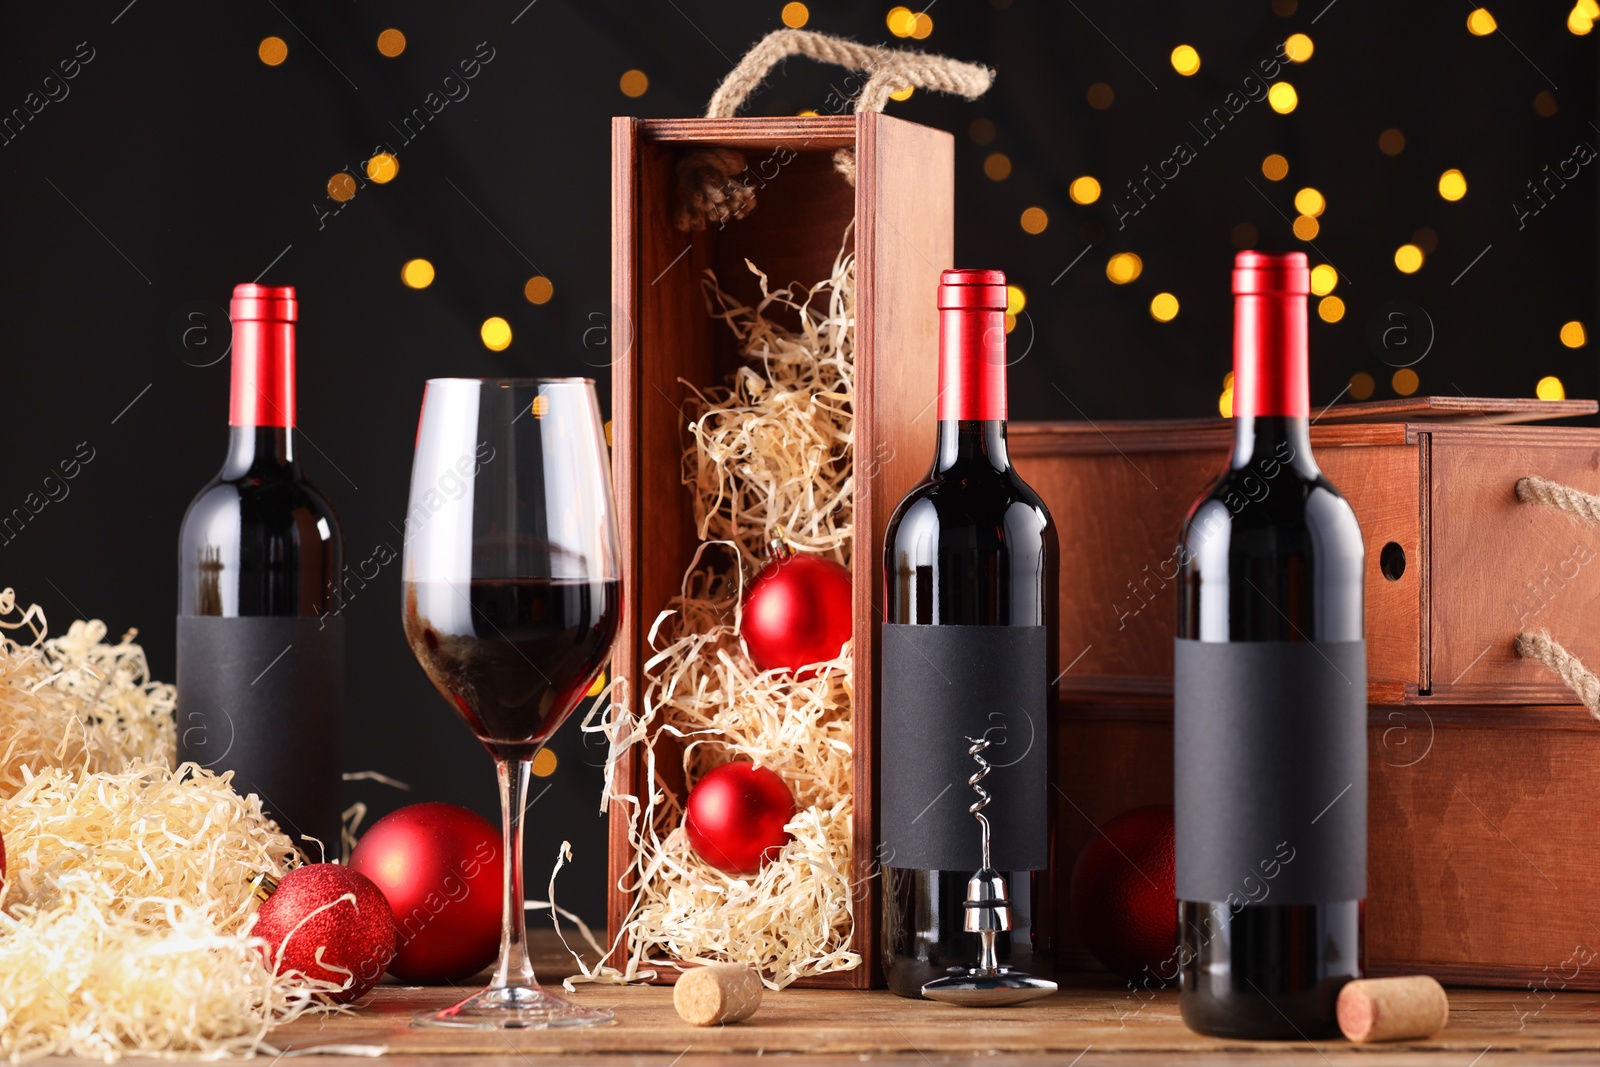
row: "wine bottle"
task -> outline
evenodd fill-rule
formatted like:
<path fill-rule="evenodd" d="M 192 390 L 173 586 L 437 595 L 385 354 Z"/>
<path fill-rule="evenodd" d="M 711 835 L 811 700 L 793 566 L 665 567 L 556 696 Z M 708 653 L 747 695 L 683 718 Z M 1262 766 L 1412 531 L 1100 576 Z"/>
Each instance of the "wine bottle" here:
<path fill-rule="evenodd" d="M 1307 1039 L 1338 1034 L 1335 1005 L 1340 987 L 1363 970 L 1363 904 L 1366 891 L 1367 748 L 1362 535 L 1351 507 L 1318 469 L 1310 447 L 1307 354 L 1308 267 L 1304 253 L 1270 254 L 1239 252 L 1235 263 L 1234 446 L 1227 468 L 1190 510 L 1181 533 L 1175 664 L 1175 812 L 1181 1016 L 1201 1033 L 1255 1039 Z"/>
<path fill-rule="evenodd" d="M 313 858 L 338 858 L 340 821 L 339 728 L 343 703 L 344 623 L 335 584 L 342 572 L 342 536 L 333 508 L 302 472 L 295 432 L 295 329 L 297 302 L 293 287 L 236 286 L 230 307 L 233 326 L 229 449 L 221 471 L 190 504 L 180 530 L 177 638 L 178 756 L 217 772 L 233 771 L 236 791 L 257 794 L 270 817 Z"/>
<path fill-rule="evenodd" d="M 1053 972 L 1051 854 L 1054 807 L 1049 792 L 1054 737 L 1057 600 L 1057 533 L 1045 505 L 1012 468 L 1007 454 L 1005 313 L 1008 295 L 1002 271 L 947 270 L 939 285 L 940 343 L 937 444 L 931 472 L 900 503 L 887 525 L 880 709 L 880 808 L 884 958 L 888 984 L 897 995 L 918 997 L 924 982 L 965 971 L 979 962 L 981 935 L 963 930 L 968 883 L 980 865 L 980 827 L 968 808 L 978 797 L 967 784 L 975 769 L 967 738 L 986 738 L 992 771 L 981 785 L 993 799 L 983 813 L 992 827 L 993 867 L 1006 876 L 1014 926 L 998 936 L 998 963 L 1045 978 Z"/>

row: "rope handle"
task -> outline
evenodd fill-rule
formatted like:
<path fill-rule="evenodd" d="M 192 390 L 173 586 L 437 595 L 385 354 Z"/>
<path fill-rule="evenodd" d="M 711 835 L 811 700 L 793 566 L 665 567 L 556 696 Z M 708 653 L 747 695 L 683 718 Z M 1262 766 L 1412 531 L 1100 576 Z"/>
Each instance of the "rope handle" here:
<path fill-rule="evenodd" d="M 1519 656 L 1542 663 L 1561 678 L 1573 690 L 1595 719 L 1600 720 L 1600 679 L 1575 656 L 1551 637 L 1547 630 L 1536 632 L 1521 632 L 1515 640 L 1515 650 Z M 1515 482 L 1515 493 L 1520 502 L 1539 505 L 1566 512 L 1600 524 L 1600 497 L 1544 478 L 1528 475 Z"/>
<path fill-rule="evenodd" d="M 775 65 L 794 55 L 870 73 L 855 101 L 855 111 L 882 112 L 892 94 L 910 88 L 922 88 L 975 99 L 988 90 L 995 74 L 987 67 L 930 54 L 863 45 L 847 39 L 802 29 L 774 30 L 754 46 L 730 72 L 713 95 L 706 111 L 706 118 L 732 118 Z"/>
<path fill-rule="evenodd" d="M 705 118 L 732 118 L 778 63 L 797 55 L 869 74 L 851 101 L 857 112 L 882 112 L 893 94 L 909 88 L 922 88 L 975 99 L 989 89 L 995 73 L 987 67 L 931 54 L 864 45 L 839 37 L 798 29 L 779 29 L 765 36 L 736 64 L 712 96 Z M 677 196 L 673 214 L 674 225 L 681 231 L 704 229 L 707 225 L 742 218 L 756 207 L 755 187 L 743 178 L 747 168 L 743 154 L 730 148 L 700 148 L 683 152 L 676 165 Z M 834 169 L 853 187 L 857 176 L 854 150 L 842 147 L 833 154 Z"/>

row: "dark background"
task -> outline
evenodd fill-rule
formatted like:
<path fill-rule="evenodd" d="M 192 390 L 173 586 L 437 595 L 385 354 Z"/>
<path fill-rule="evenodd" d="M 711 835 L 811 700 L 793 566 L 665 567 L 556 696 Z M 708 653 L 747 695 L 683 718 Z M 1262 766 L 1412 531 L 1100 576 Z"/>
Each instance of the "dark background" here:
<path fill-rule="evenodd" d="M 781 0 L 549 0 L 474 3 L 112 2 L 6 6 L 0 115 L 11 113 L 86 41 L 95 57 L 0 149 L 0 247 L 5 257 L 0 509 L 9 512 L 84 441 L 96 458 L 0 552 L 0 582 L 44 606 L 56 632 L 81 613 L 140 630 L 156 677 L 172 677 L 176 531 L 187 502 L 220 466 L 226 439 L 228 292 L 239 281 L 296 285 L 301 299 L 300 418 L 309 473 L 339 507 L 352 563 L 399 539 L 421 381 L 436 375 L 594 375 L 606 404 L 605 327 L 609 316 L 609 116 L 695 116 L 740 54 L 780 22 Z M 1596 140 L 1594 39 L 1567 30 L 1568 3 L 1490 3 L 1501 32 L 1474 37 L 1465 26 L 1473 4 L 1262 0 L 1228 4 L 942 0 L 925 41 L 899 42 L 885 29 L 890 3 L 815 2 L 807 28 L 948 54 L 997 68 L 995 88 L 976 104 L 919 92 L 891 112 L 956 134 L 959 265 L 1003 267 L 1028 296 L 1012 345 L 1029 347 L 1013 371 L 1013 417 L 1062 419 L 1213 415 L 1230 358 L 1229 264 L 1239 224 L 1252 224 L 1264 249 L 1300 248 L 1339 269 L 1343 320 L 1313 323 L 1313 403 L 1348 402 L 1352 375 L 1370 374 L 1378 400 L 1393 397 L 1394 356 L 1367 343 L 1368 321 L 1397 298 L 1423 308 L 1437 338 L 1417 371 L 1421 393 L 1531 396 L 1540 377 L 1558 375 L 1570 397 L 1597 395 L 1594 350 L 1559 343 L 1563 322 L 1595 323 L 1595 164 L 1517 226 L 1526 183 Z M 495 812 L 490 761 L 427 684 L 400 635 L 397 566 L 349 601 L 350 690 L 344 765 L 410 782 L 409 794 L 367 780 L 345 788 L 379 814 L 412 800 L 441 799 Z M 605 844 L 597 808 L 601 754 L 569 723 L 553 743 L 559 762 L 530 819 L 530 889 L 541 896 L 561 838 L 577 848 L 557 895 L 592 921 L 603 916 Z M 1282 74 L 1300 93 L 1292 115 L 1253 102 L 1209 145 L 1190 129 L 1293 31 L 1311 35 L 1315 55 Z M 775 74 L 747 112 L 774 115 L 821 107 L 844 73 L 797 59 Z M 1187 140 L 1199 156 L 1120 231 L 1110 201 Z M 392 129 L 483 43 L 494 59 L 408 144 Z M 381 142 L 397 148 L 400 174 L 340 205 L 326 194 L 331 175 L 364 162 Z M 1328 198 L 1314 249 L 1291 235 L 1294 192 L 1311 185 Z M 1424 227 L 1438 242 L 1416 275 L 1397 272 L 1392 254 Z M 1107 281 L 1105 260 L 1119 250 L 1142 256 L 1144 274 L 1127 286 Z M 509 320 L 515 339 L 498 354 L 479 342 L 479 324 L 493 314 Z M 427 257 L 438 280 L 418 292 L 400 284 L 402 262 Z M 1097 204 L 1074 205 L 1067 186 L 1086 173 L 1105 188 Z M 1181 42 L 1199 49 L 1200 73 L 1181 78 L 1168 57 Z M 1446 203 L 1436 182 L 1452 166 L 1466 173 L 1467 197 Z M 1147 309 L 1160 290 L 1179 297 L 1178 318 L 1159 324 Z M 288 42 L 288 60 L 270 68 L 256 54 L 268 35 Z M 522 293 L 535 273 L 553 281 L 553 299 L 536 307 Z M 393 26 L 409 41 L 399 57 L 381 56 L 375 40 Z M 1286 181 L 1266 181 L 1260 162 L 1273 151 L 1291 162 Z M 649 91 L 631 100 L 618 86 L 630 68 L 648 75 Z M 1024 233 L 1018 218 L 1034 205 L 1049 214 L 1044 233 Z M 1397 157 L 1379 152 L 1378 136 L 1395 126 L 1408 141 Z M 1115 95 L 1107 110 L 1089 106 L 1087 87 L 1103 81 Z M 1005 181 L 984 176 L 990 152 L 1012 160 Z M 970 123 L 991 120 L 993 143 L 977 144 Z M 1553 94 L 1555 114 L 1535 113 L 1538 93 Z"/>

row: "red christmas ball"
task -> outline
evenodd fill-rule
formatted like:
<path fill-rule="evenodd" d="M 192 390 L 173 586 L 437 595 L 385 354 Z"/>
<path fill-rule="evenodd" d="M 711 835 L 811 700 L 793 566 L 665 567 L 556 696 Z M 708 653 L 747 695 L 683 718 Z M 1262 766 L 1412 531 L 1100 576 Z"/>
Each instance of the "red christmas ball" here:
<path fill-rule="evenodd" d="M 781 668 L 793 672 L 806 665 L 833 659 L 854 633 L 851 573 L 834 561 L 815 556 L 792 553 L 779 545 L 772 560 L 754 580 L 743 602 L 741 635 L 752 660 L 761 671 Z"/>
<path fill-rule="evenodd" d="M 796 811 L 795 800 L 787 785 L 775 772 L 744 760 L 719 766 L 703 776 L 691 790 L 686 805 L 684 826 L 691 847 L 701 859 L 727 874 L 754 874 L 791 839 L 785 827 Z"/>
<path fill-rule="evenodd" d="M 365 832 L 351 855 L 350 867 L 374 881 L 387 899 L 398 927 L 398 951 L 388 969 L 395 977 L 412 984 L 451 982 L 472 976 L 495 960 L 501 937 L 503 876 L 500 829 L 473 811 L 446 803 L 433 802 L 408 806 L 383 817 Z"/>
<path fill-rule="evenodd" d="M 333 982 L 345 988 L 323 996 L 336 1003 L 349 1003 L 362 997 L 376 985 L 395 953 L 396 931 L 392 913 L 380 889 L 361 874 L 337 864 L 318 863 L 291 870 L 260 906 L 254 934 L 266 940 L 268 964 L 278 973 L 297 972 L 309 978 Z"/>
<path fill-rule="evenodd" d="M 1070 904 L 1080 932 L 1089 951 L 1110 970 L 1130 979 L 1170 979 L 1174 974 L 1178 928 L 1175 894 L 1175 845 L 1173 808 L 1167 804 L 1132 809 L 1109 820 L 1081 851 L 1074 866 L 1070 886 Z"/>

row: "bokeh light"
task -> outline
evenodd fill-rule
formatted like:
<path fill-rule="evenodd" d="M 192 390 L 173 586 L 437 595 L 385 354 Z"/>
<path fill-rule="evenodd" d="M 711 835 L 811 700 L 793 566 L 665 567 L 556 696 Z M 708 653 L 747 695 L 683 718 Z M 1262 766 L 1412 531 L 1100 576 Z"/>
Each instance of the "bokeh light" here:
<path fill-rule="evenodd" d="M 1363 401 L 1369 399 L 1375 391 L 1376 383 L 1372 375 L 1366 372 L 1358 372 L 1349 378 L 1349 391 L 1352 398 L 1358 401 Z"/>
<path fill-rule="evenodd" d="M 1569 321 L 1560 328 L 1559 336 L 1562 344 L 1566 347 L 1576 349 L 1584 346 L 1587 340 L 1585 327 L 1580 321 Z"/>
<path fill-rule="evenodd" d="M 1566 396 L 1564 385 L 1558 377 L 1552 376 L 1547 376 L 1540 379 L 1536 386 L 1536 395 L 1540 400 L 1551 401 L 1564 400 Z"/>
<path fill-rule="evenodd" d="M 1483 36 L 1491 34 L 1497 29 L 1497 22 L 1486 8 L 1477 8 L 1468 15 L 1466 24 L 1470 33 L 1477 36 Z"/>
<path fill-rule="evenodd" d="M 1467 189 L 1466 179 L 1460 170 L 1452 168 L 1446 171 L 1439 177 L 1438 190 L 1441 197 L 1448 201 L 1458 201 L 1466 195 Z"/>
<path fill-rule="evenodd" d="M 1097 82 L 1090 85 L 1086 92 L 1086 98 L 1089 105 L 1096 110 L 1107 110 L 1114 104 L 1115 92 L 1109 84 L 1102 82 Z"/>
<path fill-rule="evenodd" d="M 1029 234 L 1036 235 L 1044 232 L 1049 222 L 1048 214 L 1041 207 L 1031 206 L 1023 211 L 1020 218 L 1020 224 L 1023 230 Z"/>
<path fill-rule="evenodd" d="M 261 40 L 258 49 L 258 57 L 263 64 L 270 66 L 278 66 L 286 60 L 288 53 L 287 43 L 282 38 L 275 36 L 269 36 Z"/>
<path fill-rule="evenodd" d="M 392 180 L 398 175 L 399 165 L 397 157 L 387 152 L 379 152 L 370 158 L 366 164 L 366 171 L 369 179 L 378 184 L 385 184 Z"/>
<path fill-rule="evenodd" d="M 980 145 L 987 145 L 993 142 L 997 135 L 997 129 L 993 121 L 987 118 L 980 117 L 971 121 L 968 129 L 969 135 L 974 142 Z"/>
<path fill-rule="evenodd" d="M 1293 85 L 1286 81 L 1273 84 L 1268 93 L 1268 101 L 1273 110 L 1280 114 L 1288 114 L 1294 111 L 1298 102 L 1298 95 Z"/>
<path fill-rule="evenodd" d="M 1295 219 L 1292 226 L 1293 233 L 1298 239 L 1308 242 L 1314 240 L 1320 232 L 1320 224 L 1314 216 L 1302 215 Z"/>
<path fill-rule="evenodd" d="M 1345 306 L 1343 301 L 1339 296 L 1330 295 L 1324 297 L 1318 302 L 1317 311 L 1320 318 L 1324 321 L 1330 323 L 1338 323 L 1345 315 Z"/>
<path fill-rule="evenodd" d="M 1178 315 L 1180 305 L 1175 295 L 1167 292 L 1162 292 L 1155 295 L 1151 300 L 1149 309 L 1152 317 L 1159 322 L 1170 322 Z"/>
<path fill-rule="evenodd" d="M 1026 294 L 1022 287 L 1009 283 L 1006 287 L 1007 293 L 1007 302 L 1006 313 L 1014 316 L 1020 313 L 1026 306 Z"/>
<path fill-rule="evenodd" d="M 1310 59 L 1314 51 L 1314 45 L 1310 37 L 1303 33 L 1295 33 L 1285 40 L 1285 55 L 1291 62 L 1302 63 Z"/>
<path fill-rule="evenodd" d="M 1069 188 L 1069 196 L 1077 204 L 1089 204 L 1094 202 L 1101 196 L 1101 185 L 1094 177 L 1086 175 L 1073 180 Z"/>
<path fill-rule="evenodd" d="M 1114 255 L 1107 261 L 1106 274 L 1109 280 L 1116 284 L 1127 284 L 1138 278 L 1142 271 L 1142 259 L 1136 254 L 1129 252 L 1122 252 Z"/>
<path fill-rule="evenodd" d="M 1170 58 L 1173 67 L 1180 75 L 1191 76 L 1200 70 L 1201 62 L 1198 51 L 1189 44 L 1181 44 L 1172 50 Z"/>
<path fill-rule="evenodd" d="M 909 8 L 902 6 L 896 6 L 889 11 L 886 16 L 886 26 L 894 36 L 903 38 L 911 36 L 912 31 L 915 24 L 915 15 Z"/>
<path fill-rule="evenodd" d="M 1411 274 L 1419 270 L 1424 261 L 1424 254 L 1420 247 L 1414 244 L 1407 243 L 1399 247 L 1394 254 L 1394 264 L 1402 273 Z"/>
<path fill-rule="evenodd" d="M 387 28 L 380 33 L 377 39 L 377 50 L 386 57 L 397 57 L 404 52 L 407 42 L 403 32 L 394 28 Z"/>
<path fill-rule="evenodd" d="M 1533 107 L 1535 113 L 1542 117 L 1552 117 L 1559 111 L 1559 104 L 1555 94 L 1548 90 L 1542 90 L 1534 96 Z"/>
<path fill-rule="evenodd" d="M 1406 145 L 1406 139 L 1402 131 L 1396 128 L 1391 128 L 1383 130 L 1378 139 L 1378 145 L 1381 152 L 1386 155 L 1393 156 L 1399 155 L 1404 149 Z"/>
<path fill-rule="evenodd" d="M 1336 288 L 1338 280 L 1337 270 L 1329 264 L 1323 264 L 1315 265 L 1310 272 L 1310 285 L 1313 295 L 1324 296 L 1330 293 Z"/>
<path fill-rule="evenodd" d="M 327 184 L 327 191 L 329 196 L 336 201 L 343 202 L 350 200 L 355 194 L 357 190 L 355 179 L 348 173 L 342 171 L 331 176 Z"/>
<path fill-rule="evenodd" d="M 984 163 L 984 172 L 987 177 L 995 181 L 1002 181 L 1009 177 L 1013 168 L 1008 156 L 1004 153 L 996 152 L 986 156 Z"/>
<path fill-rule="evenodd" d="M 809 19 L 809 11 L 805 3 L 797 2 L 791 2 L 785 4 L 781 12 L 781 20 L 786 27 L 793 28 L 800 28 L 805 26 Z"/>
<path fill-rule="evenodd" d="M 548 278 L 542 275 L 535 275 L 526 282 L 524 288 L 524 296 L 531 304 L 540 305 L 547 303 L 553 297 L 553 284 Z"/>
<path fill-rule="evenodd" d="M 1391 387 L 1398 396 L 1409 396 L 1415 393 L 1421 383 L 1418 375 L 1412 368 L 1400 368 L 1391 377 Z"/>
<path fill-rule="evenodd" d="M 1218 404 L 1218 410 L 1220 415 L 1225 418 L 1231 418 L 1233 414 L 1233 401 L 1234 393 L 1230 383 L 1222 392 L 1219 397 Z"/>
<path fill-rule="evenodd" d="M 1327 207 L 1325 197 L 1316 188 L 1307 187 L 1297 191 L 1294 202 L 1298 214 L 1319 217 Z"/>
<path fill-rule="evenodd" d="M 554 751 L 547 747 L 541 749 L 534 758 L 531 765 L 531 773 L 537 777 L 547 777 L 553 774 L 558 767 L 559 759 Z"/>
<path fill-rule="evenodd" d="M 1283 155 L 1274 153 L 1267 156 L 1263 161 L 1261 167 L 1263 175 L 1269 180 L 1275 181 L 1282 180 L 1289 173 L 1289 163 Z"/>
<path fill-rule="evenodd" d="M 503 317 L 495 316 L 485 320 L 480 329 L 480 336 L 484 346 L 493 351 L 502 351 L 510 345 L 512 338 L 512 332 L 509 324 Z"/>
<path fill-rule="evenodd" d="M 637 98 L 645 94 L 649 87 L 649 78 L 643 71 L 636 69 L 631 69 L 624 72 L 619 79 L 619 89 L 626 97 Z"/>
<path fill-rule="evenodd" d="M 401 275 L 403 283 L 407 286 L 414 289 L 423 289 L 431 285 L 435 278 L 435 269 L 432 263 L 424 258 L 416 258 L 406 262 L 402 267 Z"/>

